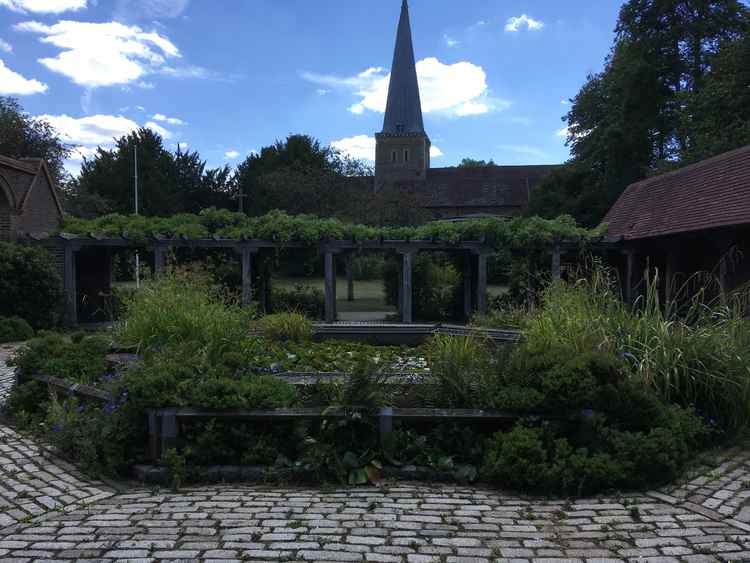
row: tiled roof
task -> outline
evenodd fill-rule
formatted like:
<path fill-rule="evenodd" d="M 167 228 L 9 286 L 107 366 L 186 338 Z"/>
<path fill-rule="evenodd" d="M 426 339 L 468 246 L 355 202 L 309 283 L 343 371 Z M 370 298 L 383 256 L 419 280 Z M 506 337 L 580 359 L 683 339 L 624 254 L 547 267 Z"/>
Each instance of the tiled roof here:
<path fill-rule="evenodd" d="M 631 239 L 640 239 L 693 231 L 750 223 L 750 145 L 678 170 L 638 182 L 629 186 L 610 210 L 603 221 L 609 225 L 608 234 Z"/>
<path fill-rule="evenodd" d="M 557 167 L 553 165 L 533 165 L 531 166 L 498 166 L 455 168 L 433 168 L 428 170 L 426 182 L 419 187 L 417 191 L 422 197 L 422 204 L 429 207 L 525 207 L 528 203 L 530 191 Z"/>

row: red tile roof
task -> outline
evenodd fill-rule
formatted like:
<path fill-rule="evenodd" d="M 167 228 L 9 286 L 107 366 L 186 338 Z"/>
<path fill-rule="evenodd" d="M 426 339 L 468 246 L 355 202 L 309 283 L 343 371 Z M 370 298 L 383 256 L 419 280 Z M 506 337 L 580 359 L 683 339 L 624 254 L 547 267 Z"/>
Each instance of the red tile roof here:
<path fill-rule="evenodd" d="M 642 239 L 693 231 L 744 224 L 750 224 L 750 145 L 671 172 L 650 178 L 630 185 L 610 210 L 602 222 L 609 225 L 608 234 L 612 236 L 622 236 L 627 239 Z"/>

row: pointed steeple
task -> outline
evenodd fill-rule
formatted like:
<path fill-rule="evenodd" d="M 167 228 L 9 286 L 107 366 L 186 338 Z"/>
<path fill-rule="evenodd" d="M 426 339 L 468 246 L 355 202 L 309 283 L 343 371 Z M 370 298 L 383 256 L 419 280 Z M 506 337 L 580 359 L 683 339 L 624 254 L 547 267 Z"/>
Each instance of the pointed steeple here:
<path fill-rule="evenodd" d="M 407 0 L 403 0 L 394 53 L 384 124 L 382 133 L 388 135 L 403 135 L 424 134 L 424 129 L 419 89 L 415 61 Z"/>

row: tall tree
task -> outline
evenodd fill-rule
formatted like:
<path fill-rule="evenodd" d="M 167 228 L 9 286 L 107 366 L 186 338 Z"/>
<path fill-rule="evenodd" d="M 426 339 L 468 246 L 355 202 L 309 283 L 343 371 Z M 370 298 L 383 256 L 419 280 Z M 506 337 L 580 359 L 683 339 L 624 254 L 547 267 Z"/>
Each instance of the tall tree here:
<path fill-rule="evenodd" d="M 491 158 L 489 161 L 472 159 L 470 158 L 464 158 L 458 166 L 460 168 L 476 168 L 483 167 L 496 166 L 496 163 Z"/>
<path fill-rule="evenodd" d="M 372 176 L 371 168 L 358 161 L 348 158 L 330 147 L 321 145 L 319 141 L 307 135 L 292 135 L 283 141 L 278 141 L 273 145 L 263 148 L 259 154 L 250 155 L 237 169 L 237 190 L 248 198 L 246 208 L 250 214 L 261 215 L 273 209 L 281 209 L 291 213 L 309 213 L 324 216 L 345 216 L 349 213 L 352 202 L 350 190 L 367 189 L 366 184 L 354 178 Z"/>
<path fill-rule="evenodd" d="M 33 118 L 24 112 L 22 107 L 16 99 L 7 97 L 0 97 L 0 154 L 16 158 L 28 157 L 45 159 L 54 178 L 59 185 L 68 177 L 64 168 L 64 162 L 70 154 L 70 149 L 60 138 L 58 134 L 49 123 L 43 120 Z"/>
<path fill-rule="evenodd" d="M 748 9 L 737 0 L 628 0 L 621 9 L 616 29 L 616 41 L 601 73 L 590 76 L 574 100 L 566 119 L 568 126 L 568 144 L 571 148 L 572 159 L 567 165 L 573 170 L 552 175 L 532 193 L 531 211 L 547 216 L 557 215 L 562 199 L 575 217 L 588 224 L 596 224 L 627 185 L 657 171 L 671 167 L 688 158 L 697 139 L 692 139 L 684 124 L 686 102 L 702 92 L 714 60 L 724 44 L 740 39 L 747 31 Z M 569 184 L 576 177 L 580 187 Z"/>

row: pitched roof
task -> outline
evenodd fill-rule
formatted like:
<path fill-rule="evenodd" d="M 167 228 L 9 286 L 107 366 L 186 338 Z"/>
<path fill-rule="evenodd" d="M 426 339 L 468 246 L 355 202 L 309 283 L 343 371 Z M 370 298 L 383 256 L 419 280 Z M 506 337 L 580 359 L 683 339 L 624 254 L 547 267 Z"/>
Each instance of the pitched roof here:
<path fill-rule="evenodd" d="M 403 0 L 392 66 L 387 103 L 382 133 L 388 135 L 404 135 L 424 133 L 424 127 L 414 53 L 407 0 Z"/>
<path fill-rule="evenodd" d="M 55 183 L 51 176 L 44 160 L 39 158 L 30 158 L 16 159 L 0 155 L 0 189 L 9 189 L 11 193 L 6 195 L 17 210 L 21 211 L 30 194 L 37 184 L 41 174 L 45 176 L 60 216 L 63 216 L 63 209 L 55 188 Z"/>
<path fill-rule="evenodd" d="M 610 210 L 602 222 L 609 224 L 608 234 L 631 239 L 640 239 L 693 231 L 750 223 L 750 145 L 672 172 L 650 178 L 630 185 Z"/>
<path fill-rule="evenodd" d="M 444 207 L 525 207 L 528 203 L 530 190 L 540 183 L 542 179 L 558 167 L 554 165 L 532 165 L 530 166 L 502 166 L 439 168 L 432 168 L 427 171 L 427 179 L 418 189 L 423 205 L 433 208 Z"/>

